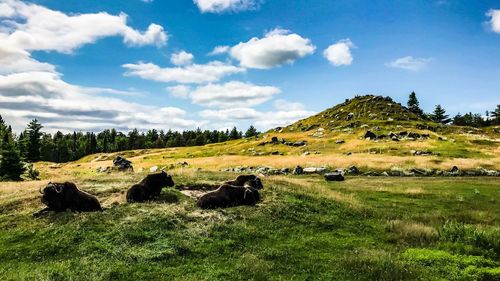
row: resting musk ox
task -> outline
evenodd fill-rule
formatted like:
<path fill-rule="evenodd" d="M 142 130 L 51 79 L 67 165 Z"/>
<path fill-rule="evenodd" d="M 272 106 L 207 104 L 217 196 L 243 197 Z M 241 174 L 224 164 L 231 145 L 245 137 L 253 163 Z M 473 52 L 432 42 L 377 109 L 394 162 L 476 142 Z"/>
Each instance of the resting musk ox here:
<path fill-rule="evenodd" d="M 137 184 L 133 185 L 127 192 L 126 198 L 128 202 L 143 202 L 154 198 L 159 196 L 163 187 L 170 187 L 174 186 L 173 178 L 164 171 L 162 171 L 159 173 L 151 174 L 145 177 L 142 181 Z"/>
<path fill-rule="evenodd" d="M 75 212 L 81 212 L 102 211 L 102 208 L 97 198 L 94 196 L 78 189 L 75 184 L 70 182 L 58 183 L 50 183 L 42 190 L 39 191 L 42 195 L 41 202 L 48 207 L 34 214 L 34 216 L 39 216 L 49 211 L 62 212 L 68 209 Z"/>
<path fill-rule="evenodd" d="M 240 175 L 234 180 L 230 181 L 226 181 L 224 184 L 236 186 L 244 186 L 245 183 L 247 183 L 252 187 L 255 189 L 259 190 L 263 188 L 263 186 L 261 180 L 257 176 L 253 175 Z"/>
<path fill-rule="evenodd" d="M 206 209 L 221 208 L 232 207 L 242 205 L 255 205 L 260 199 L 260 195 L 258 191 L 246 183 L 244 186 L 236 186 L 225 184 L 223 184 L 216 190 L 208 193 L 202 196 L 198 200 L 197 205 L 201 208 Z"/>

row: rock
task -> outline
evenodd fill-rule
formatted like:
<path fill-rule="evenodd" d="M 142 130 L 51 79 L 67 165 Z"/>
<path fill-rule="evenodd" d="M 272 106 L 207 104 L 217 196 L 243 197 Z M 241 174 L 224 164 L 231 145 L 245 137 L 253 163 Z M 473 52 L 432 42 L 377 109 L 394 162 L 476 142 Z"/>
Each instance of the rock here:
<path fill-rule="evenodd" d="M 417 139 L 421 137 L 420 134 L 412 132 L 408 133 L 407 137 L 410 138 Z"/>
<path fill-rule="evenodd" d="M 452 173 L 456 173 L 460 172 L 460 170 L 457 166 L 453 166 L 451 170 L 448 172 Z"/>
<path fill-rule="evenodd" d="M 389 177 L 389 174 L 385 171 L 381 173 L 381 176 Z"/>
<path fill-rule="evenodd" d="M 327 172 L 327 169 L 323 167 L 308 167 L 303 169 L 303 172 L 307 174 L 321 174 Z"/>
<path fill-rule="evenodd" d="M 397 139 L 397 135 L 391 131 L 390 133 L 389 131 L 388 137 L 391 138 L 396 137 Z"/>
<path fill-rule="evenodd" d="M 365 139 L 375 140 L 377 137 L 373 132 L 369 131 L 367 131 L 364 136 Z"/>
<path fill-rule="evenodd" d="M 359 170 L 356 166 L 352 166 L 348 168 L 347 171 L 350 174 L 359 174 Z"/>
<path fill-rule="evenodd" d="M 324 176 L 325 180 L 328 181 L 343 181 L 345 180 L 343 175 L 340 173 L 338 172 L 334 172 L 336 173 L 326 173 Z"/>
<path fill-rule="evenodd" d="M 189 164 L 185 161 L 177 163 L 178 166 L 185 167 L 189 166 Z"/>
<path fill-rule="evenodd" d="M 304 173 L 304 169 L 301 166 L 297 165 L 292 172 L 292 174 L 296 175 L 300 175 Z"/>
<path fill-rule="evenodd" d="M 391 138 L 392 141 L 399 142 L 399 140 L 397 136 L 395 136 Z"/>
<path fill-rule="evenodd" d="M 278 151 L 273 151 L 272 150 L 271 155 L 280 155 L 282 154 Z"/>
<path fill-rule="evenodd" d="M 346 142 L 343 140 L 338 140 L 334 143 L 339 144 L 343 144 Z"/>
<path fill-rule="evenodd" d="M 426 139 L 430 138 L 430 134 L 424 133 L 426 134 L 422 134 L 421 137 L 425 139 Z"/>
<path fill-rule="evenodd" d="M 148 170 L 152 173 L 156 172 L 158 170 L 158 166 L 154 166 L 152 167 Z"/>
<path fill-rule="evenodd" d="M 412 173 L 419 176 L 423 176 L 426 175 L 425 171 L 415 168 L 413 168 L 409 171 Z"/>
<path fill-rule="evenodd" d="M 283 174 L 287 175 L 288 174 L 290 173 L 290 168 L 282 168 L 281 170 L 280 168 L 280 173 Z"/>
<path fill-rule="evenodd" d="M 354 117 L 354 113 L 350 112 L 346 117 L 347 122 L 348 121 L 350 120 Z"/>
<path fill-rule="evenodd" d="M 416 156 L 427 156 L 432 155 L 434 154 L 430 151 L 427 151 L 418 150 L 414 151 L 411 151 L 411 155 L 412 154 Z"/>
<path fill-rule="evenodd" d="M 348 152 L 347 151 L 346 156 L 348 156 L 352 155 L 352 152 Z"/>
<path fill-rule="evenodd" d="M 302 156 L 307 156 L 311 154 L 309 153 L 311 152 L 307 151 L 303 153 Z"/>
<path fill-rule="evenodd" d="M 387 137 L 386 135 L 382 134 L 376 137 L 379 139 L 383 139 Z"/>
<path fill-rule="evenodd" d="M 279 144 L 278 138 L 276 137 L 272 137 L 271 143 L 275 145 Z"/>
<path fill-rule="evenodd" d="M 402 137 L 407 136 L 408 133 L 406 131 L 402 131 L 397 134 Z"/>
<path fill-rule="evenodd" d="M 121 156 L 117 156 L 113 161 L 114 170 L 115 169 L 117 169 L 119 171 L 133 171 L 133 169 L 132 162 Z"/>
<path fill-rule="evenodd" d="M 296 142 L 292 143 L 291 147 L 292 146 L 297 147 L 303 146 L 306 146 L 307 142 L 305 141 L 300 141 Z"/>

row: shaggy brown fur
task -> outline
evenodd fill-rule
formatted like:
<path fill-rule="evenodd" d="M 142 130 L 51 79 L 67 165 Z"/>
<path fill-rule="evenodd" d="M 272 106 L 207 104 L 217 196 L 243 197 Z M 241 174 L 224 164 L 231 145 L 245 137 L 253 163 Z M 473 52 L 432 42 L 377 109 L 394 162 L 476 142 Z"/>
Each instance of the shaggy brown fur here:
<path fill-rule="evenodd" d="M 143 202 L 154 198 L 159 196 L 163 187 L 170 187 L 174 186 L 173 178 L 164 171 L 163 172 L 148 175 L 139 183 L 132 186 L 127 192 L 126 198 L 128 202 Z"/>
<path fill-rule="evenodd" d="M 258 190 L 247 184 L 243 186 L 238 186 L 223 184 L 217 190 L 207 193 L 198 199 L 197 205 L 201 208 L 205 209 L 222 208 L 238 206 L 243 205 L 254 205 L 260 201 L 260 195 Z"/>
<path fill-rule="evenodd" d="M 102 208 L 97 198 L 94 196 L 78 189 L 74 183 L 68 182 L 62 183 L 50 183 L 41 191 L 42 195 L 41 202 L 48 207 L 36 213 L 33 215 L 38 216 L 49 211 L 62 212 L 68 210 L 79 212 L 102 211 Z"/>

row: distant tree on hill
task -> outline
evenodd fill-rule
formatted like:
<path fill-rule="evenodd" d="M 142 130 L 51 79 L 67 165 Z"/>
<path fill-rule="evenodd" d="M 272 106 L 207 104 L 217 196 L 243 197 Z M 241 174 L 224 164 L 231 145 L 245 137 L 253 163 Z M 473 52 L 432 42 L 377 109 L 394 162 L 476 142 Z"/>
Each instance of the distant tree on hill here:
<path fill-rule="evenodd" d="M 256 128 L 252 125 L 250 125 L 250 126 L 247 131 L 246 131 L 244 136 L 246 137 L 244 138 L 248 138 L 253 137 L 258 135 L 259 133 Z"/>
<path fill-rule="evenodd" d="M 422 109 L 419 106 L 419 102 L 415 93 L 416 92 L 412 92 L 409 96 L 408 103 L 407 101 L 408 108 L 410 111 L 411 112 L 417 115 L 417 116 L 424 117 L 424 113 Z"/>
<path fill-rule="evenodd" d="M 449 120 L 449 115 L 446 115 L 446 111 L 445 110 L 442 106 L 438 104 L 435 108 L 433 112 L 430 116 L 431 120 L 437 123 L 447 124 L 448 123 L 452 120 L 450 118 Z"/>
<path fill-rule="evenodd" d="M 240 138 L 242 137 L 242 133 L 238 131 L 236 127 L 232 127 L 234 128 L 230 131 L 229 136 L 229 140 L 241 139 Z"/>
<path fill-rule="evenodd" d="M 481 127 L 488 126 L 490 122 L 482 117 L 481 114 L 474 114 L 470 112 L 464 115 L 462 115 L 459 113 L 453 118 L 452 122 L 454 125 L 463 126 Z"/>
<path fill-rule="evenodd" d="M 13 137 L 11 132 L 4 131 L 2 136 L 2 140 L 0 148 L 0 180 L 11 180 L 16 181 L 21 180 L 21 176 L 25 170 L 24 166 L 21 160 L 20 154 L 14 142 Z"/>
<path fill-rule="evenodd" d="M 27 139 L 27 147 L 26 160 L 33 162 L 40 161 L 40 155 L 41 145 L 40 145 L 42 134 L 41 130 L 43 127 L 37 119 L 33 119 L 28 125 L 25 135 Z"/>
<path fill-rule="evenodd" d="M 500 125 L 500 104 L 498 105 L 497 105 L 496 109 L 492 112 L 490 114 L 492 117 L 493 118 L 492 123 L 496 125 Z"/>

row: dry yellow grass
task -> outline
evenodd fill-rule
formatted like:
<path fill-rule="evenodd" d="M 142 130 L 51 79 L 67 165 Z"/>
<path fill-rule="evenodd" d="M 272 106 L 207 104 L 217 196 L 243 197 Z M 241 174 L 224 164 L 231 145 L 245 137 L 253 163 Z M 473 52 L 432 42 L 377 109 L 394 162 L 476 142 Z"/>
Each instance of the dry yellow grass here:
<path fill-rule="evenodd" d="M 397 220 L 392 220 L 387 223 L 386 228 L 389 232 L 393 234 L 395 239 L 404 241 L 409 242 L 429 242 L 434 240 L 438 238 L 438 233 L 436 229 L 432 227 L 428 226 L 421 223 L 407 221 Z"/>

